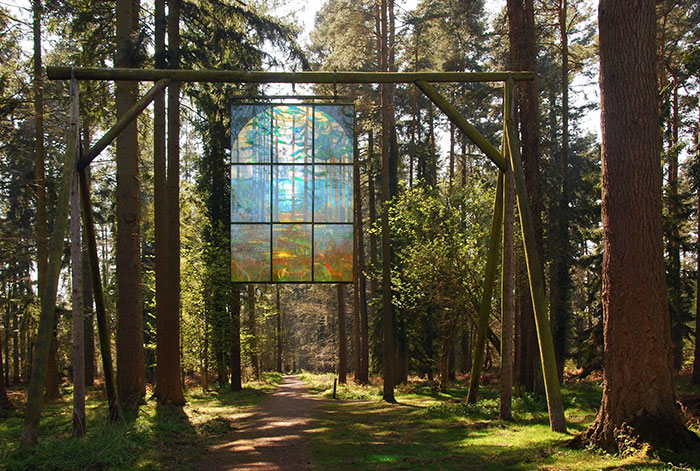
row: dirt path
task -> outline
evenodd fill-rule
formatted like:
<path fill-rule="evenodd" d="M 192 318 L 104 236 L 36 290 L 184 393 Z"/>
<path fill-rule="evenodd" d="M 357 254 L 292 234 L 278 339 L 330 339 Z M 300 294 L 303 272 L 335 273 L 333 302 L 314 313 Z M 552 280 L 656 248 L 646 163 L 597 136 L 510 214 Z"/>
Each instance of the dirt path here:
<path fill-rule="evenodd" d="M 267 471 L 308 470 L 312 469 L 308 454 L 305 449 L 308 433 L 312 425 L 311 413 L 316 404 L 316 400 L 307 394 L 306 388 L 298 377 L 289 375 L 284 377 L 280 387 L 272 393 L 269 399 L 253 410 L 252 414 L 246 418 L 240 429 L 231 437 L 232 441 L 212 447 L 209 453 L 202 461 L 197 469 L 217 471 L 231 470 L 246 471 Z"/>

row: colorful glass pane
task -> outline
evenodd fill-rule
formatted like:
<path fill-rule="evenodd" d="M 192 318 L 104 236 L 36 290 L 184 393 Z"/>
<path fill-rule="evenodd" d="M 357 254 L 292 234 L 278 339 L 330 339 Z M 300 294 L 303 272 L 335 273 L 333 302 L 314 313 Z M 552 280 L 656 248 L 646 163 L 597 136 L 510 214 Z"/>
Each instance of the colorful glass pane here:
<path fill-rule="evenodd" d="M 261 163 L 270 162 L 272 137 L 271 133 L 272 125 L 272 114 L 269 107 L 254 105 L 247 105 L 232 108 L 232 163 Z"/>
<path fill-rule="evenodd" d="M 231 224 L 231 251 L 232 255 L 231 270 L 232 280 L 243 282 L 270 281 L 270 255 L 271 251 L 270 240 L 270 224 Z"/>
<path fill-rule="evenodd" d="M 349 165 L 315 165 L 314 216 L 314 222 L 353 222 L 352 212 L 353 206 L 353 167 Z"/>
<path fill-rule="evenodd" d="M 349 282 L 353 278 L 353 170 L 354 108 L 349 105 L 234 105 L 231 116 L 232 147 L 231 156 L 231 274 L 233 282 Z"/>
<path fill-rule="evenodd" d="M 345 105 L 316 105 L 314 113 L 314 163 L 353 163 L 353 129 L 354 111 L 353 107 Z"/>
<path fill-rule="evenodd" d="M 269 165 L 232 165 L 231 170 L 231 215 L 232 221 L 241 222 L 270 222 L 270 189 L 271 185 Z"/>
<path fill-rule="evenodd" d="M 273 222 L 312 222 L 312 207 L 313 181 L 311 165 L 274 165 L 273 192 Z"/>
<path fill-rule="evenodd" d="M 296 282 L 311 281 L 312 274 L 311 259 L 311 253 L 312 237 L 310 224 L 279 224 L 273 226 L 273 264 L 272 281 L 292 281 Z"/>
<path fill-rule="evenodd" d="M 317 224 L 314 228 L 314 281 L 326 282 L 333 281 L 348 281 L 353 279 L 353 224 L 335 224 L 331 225 Z"/>
<path fill-rule="evenodd" d="M 273 117 L 273 141 L 274 147 L 273 151 L 276 163 L 294 163 L 298 164 L 311 163 L 310 155 L 312 142 L 311 114 L 309 106 L 275 106 L 272 113 Z"/>

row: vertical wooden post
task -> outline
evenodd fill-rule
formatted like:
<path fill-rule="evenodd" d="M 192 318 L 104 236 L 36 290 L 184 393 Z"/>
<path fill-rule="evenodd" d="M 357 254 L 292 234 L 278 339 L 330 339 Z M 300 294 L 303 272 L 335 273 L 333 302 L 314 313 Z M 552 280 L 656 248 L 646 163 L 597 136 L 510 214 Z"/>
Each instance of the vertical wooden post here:
<path fill-rule="evenodd" d="M 519 141 L 515 124 L 510 112 L 506 125 L 506 139 L 515 182 L 517 202 L 518 206 L 530 288 L 536 326 L 550 421 L 550 426 L 553 431 L 566 433 L 566 425 L 554 350 L 552 335 L 548 318 L 543 275 L 535 242 L 535 233 L 530 210 L 525 183 L 525 179 L 520 154 Z M 513 81 L 511 77 L 505 84 L 505 91 L 506 107 L 510 109 L 513 105 Z"/>
<path fill-rule="evenodd" d="M 85 237 L 92 284 L 100 345 L 100 349 L 105 379 L 105 384 L 108 400 L 110 420 L 122 420 L 122 413 L 118 399 L 112 364 L 109 328 L 106 317 L 103 289 L 100 272 L 95 230 L 88 179 L 84 169 L 78 172 L 80 179 L 80 193 Z"/>
<path fill-rule="evenodd" d="M 78 172 L 74 170 L 73 174 L 70 197 L 70 217 L 71 251 L 72 295 L 72 355 L 73 377 L 73 435 L 79 437 L 84 435 L 86 426 L 85 415 L 85 371 L 84 338 L 83 285 L 82 274 L 83 265 L 80 226 L 80 208 L 78 182 L 79 178 Z"/>
<path fill-rule="evenodd" d="M 499 256 L 500 237 L 501 233 L 503 210 L 504 173 L 499 170 L 494 209 L 494 214 L 491 226 L 486 268 L 479 313 L 477 336 L 472 364 L 467 402 L 472 403 L 476 402 L 482 369 L 489 316 L 491 309 L 492 294 L 495 281 Z"/>
<path fill-rule="evenodd" d="M 21 442 L 23 446 L 36 444 L 38 439 L 38 430 L 43 400 L 49 350 L 55 318 L 57 288 L 68 218 L 68 210 L 71 187 L 78 148 L 78 81 L 73 78 L 70 83 L 70 128 L 66 150 L 66 155 L 59 185 L 53 229 L 49 243 L 49 257 L 44 290 L 41 297 L 41 310 L 32 364 L 32 369 Z"/>

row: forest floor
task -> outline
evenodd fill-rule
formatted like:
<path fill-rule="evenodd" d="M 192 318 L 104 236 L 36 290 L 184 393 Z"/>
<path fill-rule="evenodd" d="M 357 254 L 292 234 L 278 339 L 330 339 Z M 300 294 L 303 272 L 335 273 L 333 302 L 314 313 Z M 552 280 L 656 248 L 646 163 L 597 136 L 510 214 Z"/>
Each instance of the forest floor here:
<path fill-rule="evenodd" d="M 26 388 L 14 387 L 9 391 L 18 409 L 7 418 L 0 418 L 0 470 L 217 470 L 232 469 L 255 470 L 446 470 L 610 470 L 700 470 L 700 454 L 659 458 L 643 450 L 631 451 L 624 456 L 614 456 L 594 450 L 569 448 L 566 443 L 593 421 L 602 394 L 599 381 L 567 382 L 563 390 L 569 435 L 550 432 L 544 399 L 528 394 L 513 398 L 513 422 L 498 420 L 498 388 L 487 374 L 478 404 L 465 405 L 466 389 L 464 379 L 441 393 L 433 382 L 414 379 L 396 390 L 397 405 L 382 403 L 379 378 L 368 386 L 338 385 L 337 400 L 332 400 L 333 375 L 303 374 L 297 379 L 269 373 L 261 381 L 244 383 L 243 392 L 233 393 L 226 388 L 206 391 L 193 387 L 187 393 L 187 403 L 184 407 L 159 406 L 150 398 L 137 417 L 117 425 L 108 421 L 103 390 L 90 387 L 87 405 L 88 431 L 84 439 L 71 438 L 71 387 L 66 383 L 62 398 L 46 406 L 42 417 L 39 445 L 29 452 L 17 449 L 21 429 L 23 403 L 26 399 Z M 700 388 L 691 389 L 681 377 L 678 394 L 689 413 L 689 422 L 697 433 L 700 420 L 692 405 L 700 405 Z"/>

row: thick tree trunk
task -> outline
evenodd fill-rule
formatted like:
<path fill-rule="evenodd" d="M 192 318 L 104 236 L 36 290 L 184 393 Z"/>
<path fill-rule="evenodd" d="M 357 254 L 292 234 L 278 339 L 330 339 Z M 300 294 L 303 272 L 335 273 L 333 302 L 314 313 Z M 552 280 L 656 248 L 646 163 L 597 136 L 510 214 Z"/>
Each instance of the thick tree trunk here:
<path fill-rule="evenodd" d="M 337 305 L 338 327 L 338 382 L 344 385 L 347 381 L 347 336 L 346 313 L 345 291 L 343 284 L 337 284 Z"/>
<path fill-rule="evenodd" d="M 117 376 L 118 396 L 124 411 L 137 411 L 145 393 L 145 382 L 142 305 L 140 237 L 139 168 L 138 163 L 139 154 L 137 124 L 135 119 L 116 139 L 117 179 L 117 232 L 116 257 L 118 290 L 117 295 L 118 326 L 117 331 Z M 118 0 L 116 6 L 116 38 L 117 42 L 115 67 L 137 67 L 135 38 L 138 31 L 140 0 Z M 117 119 L 121 118 L 137 100 L 138 82 L 116 82 L 116 97 Z"/>
<path fill-rule="evenodd" d="M 521 156 L 523 163 L 526 187 L 532 216 L 538 253 L 543 254 L 543 245 L 542 206 L 540 189 L 539 150 L 539 96 L 537 80 L 525 82 L 519 82 L 516 88 L 516 121 L 519 114 L 521 137 Z M 509 33 L 510 55 L 508 60 L 510 70 L 537 70 L 537 50 L 533 0 L 507 0 L 507 10 Z M 521 361 L 526 373 L 521 379 L 527 391 L 535 391 L 537 387 L 537 376 L 538 349 L 534 326 L 534 313 L 529 299 L 527 284 L 519 284 L 517 291 L 523 294 L 523 301 L 520 305 L 522 310 L 520 314 L 522 321 L 520 325 L 526 330 L 521 334 Z M 524 276 L 521 280 L 528 279 Z"/>
<path fill-rule="evenodd" d="M 604 251 L 603 268 L 603 304 L 605 349 L 603 398 L 598 416 L 587 432 L 588 440 L 605 449 L 615 451 L 623 449 L 630 436 L 658 446 L 681 449 L 698 442 L 698 437 L 685 427 L 676 408 L 671 359 L 671 334 L 664 273 L 661 188 L 662 180 L 660 161 L 661 141 L 658 128 L 659 117 L 655 53 L 655 2 L 651 0 L 628 2 L 600 0 L 599 15 L 601 74 L 602 172 L 602 210 Z"/>
<path fill-rule="evenodd" d="M 180 132 L 179 99 L 180 83 L 171 83 L 167 91 L 168 96 L 167 123 L 167 172 L 165 180 L 165 199 L 162 194 L 159 202 L 166 215 L 161 214 L 161 225 L 166 227 L 160 234 L 164 247 L 157 255 L 165 256 L 164 266 L 165 271 L 159 274 L 163 280 L 159 287 L 162 294 L 157 300 L 161 302 L 162 308 L 157 310 L 157 374 L 156 395 L 161 403 L 185 404 L 184 396 L 181 384 L 180 359 L 179 345 L 180 341 L 180 243 L 179 220 L 179 138 Z M 169 46 L 169 68 L 179 68 L 179 58 L 180 36 L 179 30 L 180 8 L 180 0 L 168 0 L 168 10 L 167 27 Z M 163 171 L 162 152 L 163 137 L 159 134 L 159 141 L 157 151 L 161 153 L 159 167 Z M 162 35 L 162 17 L 159 12 L 157 20 L 160 35 Z M 161 108 L 158 118 L 160 127 L 164 124 Z M 159 183 L 163 185 L 162 176 Z"/>
<path fill-rule="evenodd" d="M 70 215 L 72 291 L 72 355 L 73 377 L 73 436 L 80 437 L 84 435 L 86 426 L 85 415 L 85 376 L 83 298 L 83 271 L 82 248 L 80 230 L 79 176 L 76 170 L 73 177 L 70 199 Z"/>
<path fill-rule="evenodd" d="M 250 338 L 250 359 L 255 379 L 260 379 L 260 369 L 259 358 L 257 349 L 256 326 L 255 299 L 255 285 L 248 285 L 248 307 L 249 323 L 248 327 Z"/>

